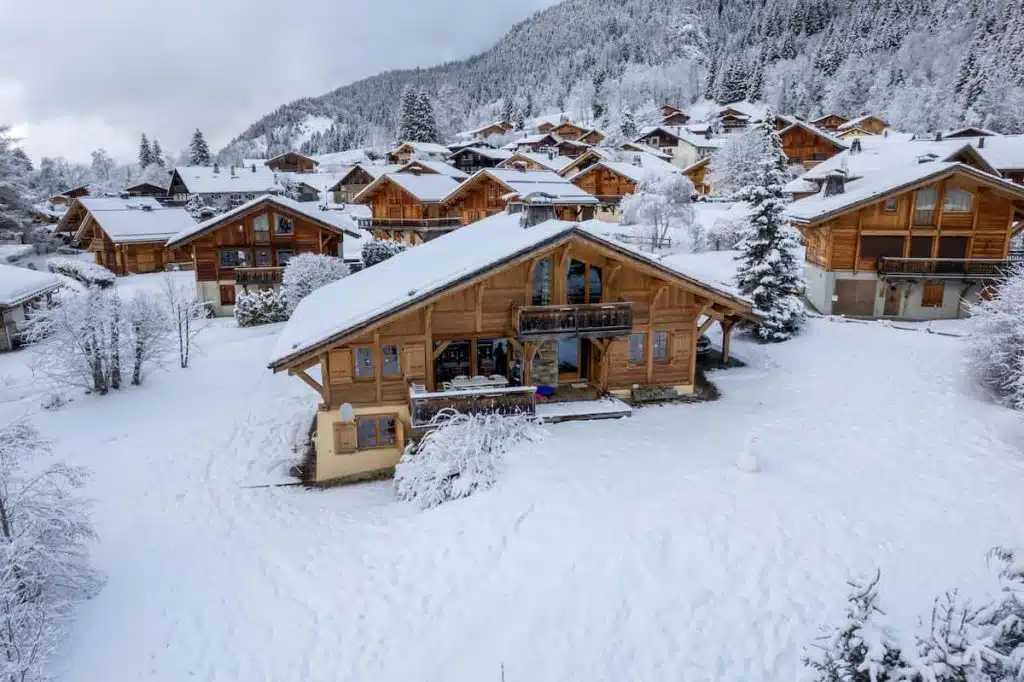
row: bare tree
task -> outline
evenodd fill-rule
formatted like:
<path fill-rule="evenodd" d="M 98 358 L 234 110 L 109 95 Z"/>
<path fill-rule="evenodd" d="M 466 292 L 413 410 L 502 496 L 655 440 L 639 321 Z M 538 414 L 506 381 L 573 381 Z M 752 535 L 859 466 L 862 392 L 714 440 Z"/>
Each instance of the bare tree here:
<path fill-rule="evenodd" d="M 202 305 L 198 302 L 195 291 L 189 286 L 176 282 L 170 274 L 165 276 L 163 292 L 171 316 L 171 324 L 178 341 L 179 360 L 181 368 L 187 368 L 189 363 L 191 350 L 195 339 L 204 328 L 205 310 Z"/>
<path fill-rule="evenodd" d="M 126 313 L 126 330 L 128 337 L 126 345 L 130 351 L 132 360 L 132 385 L 141 385 L 143 377 L 143 369 L 146 364 L 158 362 L 164 358 L 172 348 L 171 339 L 174 331 L 168 309 L 159 298 L 149 292 L 139 292 L 130 300 Z"/>

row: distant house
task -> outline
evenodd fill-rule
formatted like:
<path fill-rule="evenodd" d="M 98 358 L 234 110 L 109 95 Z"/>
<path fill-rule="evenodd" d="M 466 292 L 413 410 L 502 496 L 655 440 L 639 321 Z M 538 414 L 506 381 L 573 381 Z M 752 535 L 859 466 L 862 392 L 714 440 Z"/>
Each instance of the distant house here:
<path fill-rule="evenodd" d="M 690 117 L 681 111 L 677 110 L 664 116 L 661 122 L 661 125 L 674 126 L 682 126 L 687 125 L 690 121 Z"/>
<path fill-rule="evenodd" d="M 984 128 L 972 126 L 965 127 L 944 132 L 940 134 L 941 139 L 975 138 L 1000 136 L 1000 133 Z"/>
<path fill-rule="evenodd" d="M 790 162 L 801 165 L 805 168 L 810 168 L 838 154 L 847 148 L 849 145 L 821 129 L 794 118 L 779 117 L 785 126 L 778 133 L 782 143 L 783 150 Z"/>
<path fill-rule="evenodd" d="M 535 152 L 544 149 L 552 149 L 558 146 L 560 139 L 549 133 L 538 133 L 521 137 L 505 145 L 503 149 L 514 151 L 531 151 Z"/>
<path fill-rule="evenodd" d="M 333 194 L 334 204 L 345 204 L 352 203 L 357 195 L 367 187 L 375 180 L 385 174 L 395 172 L 402 166 L 398 165 L 382 165 L 358 164 L 342 174 L 340 178 L 329 187 L 328 191 Z"/>
<path fill-rule="evenodd" d="M 647 153 L 667 161 L 672 161 L 672 155 L 656 147 L 638 142 L 625 142 L 617 147 L 618 150 L 632 152 L 640 152 Z"/>
<path fill-rule="evenodd" d="M 47 298 L 62 285 L 62 280 L 53 274 L 0 263 L 0 331 L 0 351 L 11 351 L 21 345 L 25 322 L 31 314 L 33 305 Z"/>
<path fill-rule="evenodd" d="M 118 275 L 138 274 L 161 271 L 170 263 L 189 259 L 187 253 L 166 248 L 166 241 L 176 234 L 195 225 L 196 221 L 185 209 L 164 207 L 154 197 L 81 197 L 75 200 L 75 207 L 85 211 L 73 239 L 94 254 L 95 261 Z"/>
<path fill-rule="evenodd" d="M 816 127 L 829 132 L 837 132 L 838 128 L 849 121 L 849 119 L 834 113 L 830 113 L 809 122 Z"/>
<path fill-rule="evenodd" d="M 394 172 L 399 173 L 432 174 L 444 175 L 453 179 L 461 181 L 467 178 L 468 174 L 464 172 L 452 165 L 444 161 L 436 160 L 425 160 L 415 159 L 401 166 Z"/>
<path fill-rule="evenodd" d="M 606 136 L 600 131 L 596 129 L 590 129 L 582 134 L 576 141 L 582 143 L 593 146 L 601 144 L 605 139 Z"/>
<path fill-rule="evenodd" d="M 548 204 L 554 207 L 553 214 L 562 220 L 584 220 L 594 217 L 594 211 L 598 204 L 598 199 L 575 185 L 567 179 L 549 170 L 527 170 L 523 168 L 495 168 L 479 171 L 443 199 L 442 204 L 449 213 L 460 216 L 461 224 L 469 224 L 505 210 L 509 202 L 538 194 L 544 195 Z"/>
<path fill-rule="evenodd" d="M 481 169 L 494 167 L 511 156 L 513 152 L 503 149 L 499 150 L 483 147 L 470 146 L 455 150 L 448 158 L 448 162 L 466 174 L 471 175 Z"/>
<path fill-rule="evenodd" d="M 369 227 L 378 239 L 392 239 L 413 244 L 422 243 L 454 229 L 461 224 L 460 218 L 442 206 L 442 200 L 460 185 L 459 181 L 448 176 L 435 173 L 396 173 L 381 175 L 354 198 L 354 202 L 369 205 L 372 213 Z"/>
<path fill-rule="evenodd" d="M 761 121 L 765 115 L 765 106 L 744 100 L 727 103 L 716 110 L 713 117 L 723 132 L 727 134 L 744 131 L 753 124 Z"/>
<path fill-rule="evenodd" d="M 589 132 L 589 130 L 570 121 L 565 121 L 555 126 L 548 132 L 562 139 L 575 141 L 580 139 L 585 134 Z"/>
<path fill-rule="evenodd" d="M 702 195 L 709 195 L 712 190 L 709 177 L 710 163 L 712 157 L 706 157 L 681 170 L 692 183 L 696 191 Z"/>
<path fill-rule="evenodd" d="M 199 196 L 208 205 L 217 209 L 225 209 L 239 205 L 265 194 L 281 193 L 282 189 L 275 172 L 269 168 L 254 163 L 246 167 L 223 167 L 218 164 L 211 166 L 180 166 L 173 169 L 169 185 L 168 194 L 175 202 L 186 202 L 191 196 Z"/>
<path fill-rule="evenodd" d="M 451 150 L 447 147 L 441 144 L 411 141 L 412 142 L 403 142 L 389 152 L 388 153 L 388 159 L 390 163 L 402 165 L 416 158 L 444 160 L 451 154 Z"/>
<path fill-rule="evenodd" d="M 614 160 L 601 160 L 572 176 L 571 181 L 587 193 L 597 197 L 600 202 L 595 217 L 608 221 L 618 221 L 619 205 L 624 196 L 635 193 L 639 184 L 648 176 L 654 174 L 679 173 L 680 169 L 670 163 L 649 155 L 636 153 L 623 155 L 624 159 Z"/>
<path fill-rule="evenodd" d="M 684 128 L 665 126 L 654 126 L 642 129 L 635 142 L 656 148 L 662 152 L 671 156 L 673 164 L 681 168 L 687 167 L 699 160 L 712 154 L 721 147 L 721 140 L 708 135 L 697 135 Z"/>
<path fill-rule="evenodd" d="M 74 199 L 83 196 L 88 196 L 90 192 L 88 185 L 80 185 L 63 191 L 48 198 L 47 202 L 53 205 L 57 206 L 61 205 L 66 206 L 70 206 Z"/>
<path fill-rule="evenodd" d="M 249 201 L 225 213 L 181 231 L 167 241 L 167 248 L 187 251 L 193 261 L 198 295 L 216 316 L 232 315 L 238 291 L 254 289 L 277 288 L 281 282 L 284 267 L 292 256 L 302 253 L 316 253 L 342 257 L 344 253 L 343 242 L 346 236 L 361 240 L 362 235 L 351 228 L 350 219 L 334 211 L 322 210 L 314 204 L 298 202 L 281 196 L 265 195 Z"/>
<path fill-rule="evenodd" d="M 552 150 L 547 152 L 534 152 L 526 151 L 516 152 L 496 166 L 500 168 L 524 168 L 528 170 L 549 170 L 560 174 L 564 169 L 574 161 L 574 157 L 562 156 Z"/>
<path fill-rule="evenodd" d="M 838 126 L 836 130 L 840 134 L 855 130 L 863 131 L 864 133 L 876 135 L 881 133 L 889 126 L 886 122 L 878 117 L 870 114 L 867 114 L 848 121 Z"/>
<path fill-rule="evenodd" d="M 148 182 L 141 182 L 124 188 L 123 192 L 129 196 L 134 197 L 165 197 L 167 194 L 167 187 Z"/>
<path fill-rule="evenodd" d="M 265 166 L 276 172 L 290 172 L 307 173 L 315 171 L 319 164 L 317 160 L 311 157 L 295 152 L 287 152 L 265 161 Z"/>
<path fill-rule="evenodd" d="M 486 139 L 487 137 L 506 134 L 514 128 L 509 122 L 503 120 L 489 123 L 474 129 L 460 132 L 456 134 L 456 138 L 469 141 Z"/>

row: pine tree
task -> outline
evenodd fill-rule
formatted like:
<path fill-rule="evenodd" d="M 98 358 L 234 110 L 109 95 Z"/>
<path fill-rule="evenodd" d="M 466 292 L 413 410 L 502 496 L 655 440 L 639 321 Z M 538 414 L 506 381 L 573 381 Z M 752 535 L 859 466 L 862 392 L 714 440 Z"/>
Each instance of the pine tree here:
<path fill-rule="evenodd" d="M 415 141 L 435 143 L 439 143 L 442 141 L 431 100 L 425 91 L 421 90 L 417 93 L 416 100 L 415 114 L 416 118 L 415 123 L 417 134 Z"/>
<path fill-rule="evenodd" d="M 145 168 L 153 163 L 153 156 L 149 141 L 145 133 L 144 132 L 141 136 L 140 144 L 138 152 L 138 161 L 140 168 Z"/>
<path fill-rule="evenodd" d="M 398 125 L 396 132 L 396 141 L 400 143 L 408 141 L 419 141 L 416 136 L 415 122 L 418 99 L 418 94 L 415 88 L 412 84 L 407 84 L 403 90 L 400 101 L 400 107 Z"/>
<path fill-rule="evenodd" d="M 507 95 L 503 98 L 501 114 L 501 121 L 512 124 L 515 117 L 515 103 L 511 95 Z"/>
<path fill-rule="evenodd" d="M 528 90 L 526 96 L 522 110 L 523 115 L 525 119 L 533 118 L 534 114 L 534 103 L 532 91 Z"/>
<path fill-rule="evenodd" d="M 764 67 L 761 57 L 756 58 L 747 84 L 745 97 L 749 101 L 753 102 L 762 100 L 764 95 Z"/>
<path fill-rule="evenodd" d="M 166 166 L 166 161 L 162 149 L 158 140 L 154 138 L 151 144 L 151 152 L 153 163 L 162 168 Z"/>
<path fill-rule="evenodd" d="M 197 128 L 192 137 L 189 147 L 189 163 L 193 166 L 209 166 L 212 160 L 209 148 L 201 131 Z"/>
<path fill-rule="evenodd" d="M 622 113 L 619 125 L 619 131 L 623 141 L 630 142 L 635 140 L 638 134 L 638 127 L 634 116 L 632 112 L 625 109 Z"/>
<path fill-rule="evenodd" d="M 768 342 L 783 341 L 794 335 L 802 325 L 804 314 L 802 296 L 805 286 L 797 256 L 799 240 L 787 217 L 783 187 L 788 178 L 788 160 L 783 152 L 780 138 L 774 127 L 774 114 L 769 110 L 753 132 L 761 137 L 763 144 L 763 157 L 759 160 L 756 180 L 741 193 L 749 206 L 750 224 L 739 247 L 737 279 L 741 292 L 753 300 L 755 309 L 760 311 L 764 318 L 753 325 L 754 332 L 762 340 Z"/>

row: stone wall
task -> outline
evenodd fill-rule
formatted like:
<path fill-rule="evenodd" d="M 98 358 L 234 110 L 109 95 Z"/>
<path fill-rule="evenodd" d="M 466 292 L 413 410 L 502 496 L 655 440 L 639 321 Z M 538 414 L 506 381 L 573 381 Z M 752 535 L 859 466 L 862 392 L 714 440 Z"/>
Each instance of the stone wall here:
<path fill-rule="evenodd" d="M 532 368 L 532 384 L 536 386 L 558 386 L 558 341 L 547 341 L 539 344 L 537 352 L 534 356 Z"/>

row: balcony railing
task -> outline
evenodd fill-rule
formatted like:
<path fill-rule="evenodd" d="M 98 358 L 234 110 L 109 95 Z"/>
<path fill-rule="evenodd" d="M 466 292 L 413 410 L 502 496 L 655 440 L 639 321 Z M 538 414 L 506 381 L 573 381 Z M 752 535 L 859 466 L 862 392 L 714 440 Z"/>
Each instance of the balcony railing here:
<path fill-rule="evenodd" d="M 373 218 L 371 221 L 371 227 L 384 228 L 414 228 L 422 230 L 455 228 L 461 225 L 461 217 L 446 217 L 444 218 L 410 219 L 400 218 Z"/>
<path fill-rule="evenodd" d="M 470 389 L 435 392 L 426 392 L 420 385 L 413 385 L 410 389 L 410 412 L 411 422 L 414 428 L 425 428 L 434 426 L 444 420 L 444 411 L 449 410 L 464 414 L 535 414 L 535 404 L 536 388 L 532 386 L 502 387 L 486 387 Z"/>
<path fill-rule="evenodd" d="M 884 257 L 879 259 L 878 271 L 883 277 L 912 279 L 917 278 L 942 278 L 984 280 L 994 279 L 1004 276 L 1013 261 L 994 259 L 960 259 L 900 258 Z"/>
<path fill-rule="evenodd" d="M 617 302 L 604 304 L 582 304 L 559 306 L 531 306 L 518 308 L 515 317 L 516 330 L 520 338 L 555 338 L 576 336 L 599 337 L 625 336 L 631 333 L 633 324 L 633 308 L 631 302 Z"/>
<path fill-rule="evenodd" d="M 235 282 L 239 285 L 247 285 L 252 284 L 256 285 L 275 284 L 281 284 L 284 267 L 273 267 L 266 266 L 262 267 L 234 267 L 234 276 Z"/>

